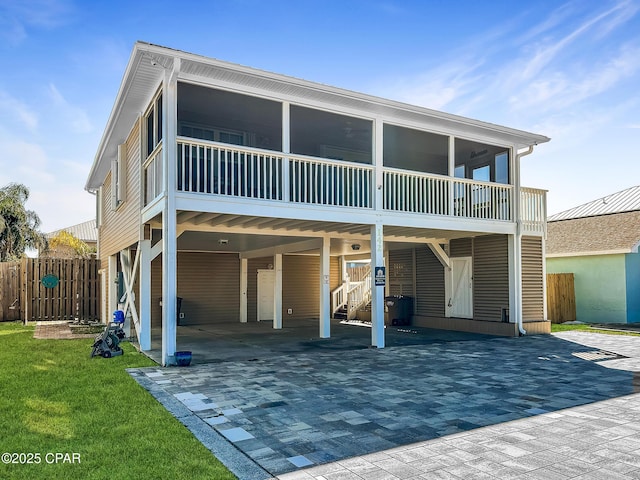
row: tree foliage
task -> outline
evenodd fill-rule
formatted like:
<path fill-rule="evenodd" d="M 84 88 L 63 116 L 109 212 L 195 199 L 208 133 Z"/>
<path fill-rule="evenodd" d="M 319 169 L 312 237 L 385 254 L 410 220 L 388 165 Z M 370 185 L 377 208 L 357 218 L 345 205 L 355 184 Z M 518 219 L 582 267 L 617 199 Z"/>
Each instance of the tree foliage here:
<path fill-rule="evenodd" d="M 26 186 L 16 183 L 12 183 L 0 189 L 0 261 L 14 261 L 22 258 L 27 249 L 46 249 L 47 243 L 46 237 L 39 231 L 40 219 L 35 212 L 26 209 L 25 204 L 29 197 L 29 191 Z"/>
<path fill-rule="evenodd" d="M 45 255 L 54 258 L 88 258 L 95 253 L 95 248 L 90 247 L 87 243 L 79 239 L 69 232 L 62 230 L 48 240 L 49 245 Z"/>

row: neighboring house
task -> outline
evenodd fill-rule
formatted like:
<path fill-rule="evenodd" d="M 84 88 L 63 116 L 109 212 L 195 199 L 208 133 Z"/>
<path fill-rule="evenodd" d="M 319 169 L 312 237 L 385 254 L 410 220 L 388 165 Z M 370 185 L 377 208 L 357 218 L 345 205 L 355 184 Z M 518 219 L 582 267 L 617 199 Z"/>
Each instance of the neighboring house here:
<path fill-rule="evenodd" d="M 546 256 L 547 273 L 574 273 L 576 316 L 577 321 L 596 323 L 627 323 L 640 322 L 640 186 L 635 186 L 549 217 Z"/>
<path fill-rule="evenodd" d="M 66 232 L 81 241 L 85 243 L 91 252 L 97 251 L 98 234 L 98 230 L 96 226 L 96 220 L 91 220 L 57 230 L 46 234 L 47 239 L 50 240 L 58 236 L 63 232 Z M 46 252 L 41 252 L 39 256 L 45 256 L 53 258 L 64 258 L 76 256 L 76 252 L 73 249 L 64 247 L 59 247 L 57 248 L 52 248 Z"/>
<path fill-rule="evenodd" d="M 99 255 L 103 268 L 104 319 L 121 304 L 131 318 L 143 351 L 152 349 L 151 334 L 162 336 L 162 364 L 172 364 L 177 346 L 178 302 L 186 324 L 270 321 L 276 329 L 308 319 L 318 319 L 319 337 L 330 337 L 332 313 L 343 307 L 351 314 L 371 301 L 372 346 L 384 347 L 384 294 L 400 294 L 414 296 L 414 325 L 512 335 L 550 331 L 545 318 L 544 239 L 546 224 L 546 191 L 520 186 L 520 160 L 548 137 L 140 42 L 134 48 L 85 187 L 98 201 Z M 373 272 L 350 281 L 347 264 L 370 258 Z"/>

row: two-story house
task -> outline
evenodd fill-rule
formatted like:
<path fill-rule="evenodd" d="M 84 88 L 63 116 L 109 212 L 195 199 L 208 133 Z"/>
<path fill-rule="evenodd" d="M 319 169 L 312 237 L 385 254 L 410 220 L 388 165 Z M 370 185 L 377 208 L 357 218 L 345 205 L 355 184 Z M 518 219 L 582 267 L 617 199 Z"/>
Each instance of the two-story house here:
<path fill-rule="evenodd" d="M 307 319 L 318 319 L 318 336 L 330 338 L 332 313 L 342 307 L 350 315 L 365 302 L 370 302 L 372 346 L 384 347 L 384 294 L 413 296 L 413 323 L 420 326 L 511 335 L 548 332 L 545 314 L 544 240 L 546 220 L 546 191 L 520 186 L 520 160 L 548 137 L 140 42 L 134 47 L 85 187 L 97 197 L 100 258 L 103 266 L 103 315 L 106 320 L 119 304 L 127 311 L 143 352 L 152 348 L 151 334 L 161 336 L 163 365 L 173 364 L 180 313 L 188 324 L 239 322 L 271 321 L 276 329 Z M 355 259 L 370 259 L 371 272 L 351 282 L 346 266 Z"/>

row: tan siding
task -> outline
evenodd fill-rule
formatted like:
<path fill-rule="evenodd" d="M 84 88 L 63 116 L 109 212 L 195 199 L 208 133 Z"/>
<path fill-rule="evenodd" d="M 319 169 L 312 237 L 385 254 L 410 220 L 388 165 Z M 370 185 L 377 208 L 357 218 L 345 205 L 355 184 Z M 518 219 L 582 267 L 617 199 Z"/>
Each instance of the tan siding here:
<path fill-rule="evenodd" d="M 463 238 L 461 239 L 455 239 L 451 240 L 450 245 L 450 257 L 461 257 L 472 256 L 473 248 L 473 238 Z"/>
<path fill-rule="evenodd" d="M 490 235 L 475 237 L 473 243 L 473 289 L 474 319 L 479 320 L 502 321 L 502 309 L 509 306 L 508 244 L 507 235 Z"/>
<path fill-rule="evenodd" d="M 319 257 L 315 256 L 300 256 L 291 255 L 283 257 L 283 321 L 292 320 L 319 318 L 320 265 Z M 293 313 L 290 315 L 286 312 L 290 307 Z"/>
<path fill-rule="evenodd" d="M 186 315 L 182 323 L 186 325 L 234 322 L 239 322 L 240 262 L 237 254 L 194 253 L 178 252 L 178 296 L 183 298 L 182 305 L 182 312 Z"/>
<path fill-rule="evenodd" d="M 523 304 L 523 321 L 534 320 L 542 320 L 544 317 L 544 300 L 542 239 L 538 237 L 522 237 L 522 282 Z"/>
<path fill-rule="evenodd" d="M 162 320 L 161 316 L 162 314 L 160 303 L 162 296 L 162 254 L 161 254 L 151 261 L 151 303 L 152 307 L 151 312 L 151 316 L 152 328 L 160 328 Z"/>
<path fill-rule="evenodd" d="M 341 285 L 341 268 L 340 261 L 339 257 L 330 257 L 330 290 L 332 291 L 336 288 Z"/>
<path fill-rule="evenodd" d="M 440 317 L 445 315 L 445 304 L 444 269 L 442 265 L 429 248 L 427 246 L 416 248 L 416 300 L 417 314 L 425 316 L 435 316 Z"/>
<path fill-rule="evenodd" d="M 116 211 L 112 211 L 112 198 L 111 173 L 108 174 L 102 187 L 102 224 L 99 231 L 100 239 L 100 259 L 105 263 L 107 257 L 116 253 L 123 249 L 136 243 L 139 239 L 140 191 L 140 141 L 139 124 L 137 121 L 130 133 L 126 143 L 126 165 L 125 170 L 127 174 L 125 196 L 125 201 Z"/>
<path fill-rule="evenodd" d="M 389 258 L 388 277 L 389 279 L 389 291 L 391 295 L 396 295 L 413 296 L 413 249 L 405 249 L 407 250 L 389 251 Z"/>

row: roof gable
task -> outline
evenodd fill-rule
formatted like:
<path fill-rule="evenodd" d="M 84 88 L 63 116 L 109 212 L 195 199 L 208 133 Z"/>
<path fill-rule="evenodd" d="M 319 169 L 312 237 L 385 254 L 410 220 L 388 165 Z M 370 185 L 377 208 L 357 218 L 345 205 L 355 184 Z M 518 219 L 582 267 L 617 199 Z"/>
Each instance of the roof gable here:
<path fill-rule="evenodd" d="M 547 142 L 549 138 L 545 136 L 391 100 L 235 64 L 143 42 L 136 42 L 112 110 L 97 151 L 85 188 L 91 192 L 100 187 L 107 175 L 111 160 L 117 156 L 117 145 L 125 140 L 133 124 L 147 105 L 167 74 L 175 65 L 179 65 L 178 80 L 187 80 L 205 84 L 217 85 L 278 99 L 286 99 L 308 105 L 332 106 L 338 110 L 349 108 L 371 116 L 382 115 L 391 118 L 407 119 L 425 128 L 457 135 L 466 138 L 482 139 L 520 148 Z"/>

